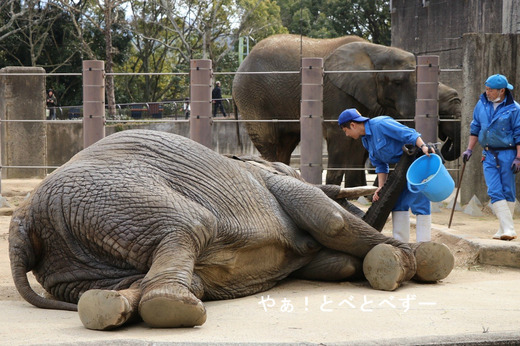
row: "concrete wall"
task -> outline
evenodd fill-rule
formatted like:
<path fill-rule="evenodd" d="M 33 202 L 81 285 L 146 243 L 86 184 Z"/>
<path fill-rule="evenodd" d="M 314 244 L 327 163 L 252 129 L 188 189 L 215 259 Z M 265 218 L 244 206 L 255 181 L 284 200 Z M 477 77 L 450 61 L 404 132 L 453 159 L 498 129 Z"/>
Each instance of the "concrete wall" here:
<path fill-rule="evenodd" d="M 473 109 L 480 95 L 484 90 L 484 83 L 489 75 L 500 73 L 506 75 L 509 81 L 515 88 L 513 95 L 516 99 L 520 99 L 520 56 L 520 34 L 466 34 L 463 38 L 463 82 L 465 86 L 462 96 L 462 149 L 467 147 L 469 132 L 469 125 L 472 119 Z M 486 191 L 486 186 L 480 162 L 482 148 L 477 144 L 471 159 L 467 162 L 462 182 L 460 195 L 462 204 L 467 203 L 474 194 L 483 202 L 490 200 Z M 518 187 L 520 185 L 520 175 L 516 178 Z M 517 199 L 520 199 L 519 187 L 517 189 Z"/>
<path fill-rule="evenodd" d="M 3 120 L 0 133 L 2 141 L 1 152 L 1 160 L 2 166 L 44 166 L 46 162 L 46 135 L 44 122 L 8 122 L 12 120 L 45 120 L 45 72 L 44 68 L 28 67 L 7 67 L 1 69 L 0 72 L 11 75 L 0 75 L 0 119 Z M 45 169 L 10 168 L 12 169 L 2 169 L 2 178 L 21 178 L 44 177 Z M 34 75 L 20 76 L 16 74 L 43 74 L 40 76 Z"/>
<path fill-rule="evenodd" d="M 72 123 L 57 121 L 46 122 L 46 128 L 48 141 L 47 146 L 47 166 L 60 166 L 67 161 L 74 155 L 83 149 L 83 123 Z M 52 171 L 51 168 L 48 172 Z"/>
<path fill-rule="evenodd" d="M 447 0 L 391 0 L 392 46 L 401 48 L 419 55 L 439 55 L 441 69 L 461 69 L 463 57 L 463 35 L 467 33 L 520 33 L 520 6 L 517 0 Z M 461 93 L 464 87 L 461 72 L 441 72 L 440 81 L 456 89 Z"/>
<path fill-rule="evenodd" d="M 83 127 L 82 123 L 68 123 L 57 121 L 53 122 L 47 122 L 47 136 L 48 140 L 47 163 L 48 166 L 59 166 L 66 162 L 74 155 L 78 152 L 83 149 Z M 243 155 L 260 155 L 250 140 L 243 123 L 239 123 L 238 128 L 236 123 L 224 122 L 214 122 L 212 126 L 213 144 L 213 149 L 222 154 Z M 162 123 L 122 124 L 107 126 L 106 131 L 107 136 L 116 132 L 131 129 L 148 129 L 178 134 L 183 136 L 189 138 L 189 123 Z"/>

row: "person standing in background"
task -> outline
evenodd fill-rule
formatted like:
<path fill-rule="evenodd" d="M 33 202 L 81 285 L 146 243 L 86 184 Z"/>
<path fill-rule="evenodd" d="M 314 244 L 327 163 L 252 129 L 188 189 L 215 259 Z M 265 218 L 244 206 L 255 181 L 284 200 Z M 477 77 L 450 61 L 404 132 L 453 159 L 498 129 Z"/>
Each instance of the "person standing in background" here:
<path fill-rule="evenodd" d="M 185 115 L 185 119 L 188 119 L 190 116 L 190 111 L 191 113 L 190 106 L 190 100 L 187 96 L 183 104 L 183 108 Z"/>
<path fill-rule="evenodd" d="M 470 125 L 470 134 L 467 148 L 463 155 L 463 163 L 468 161 L 477 142 L 483 147 L 482 158 L 483 171 L 492 208 L 499 221 L 499 229 L 492 238 L 502 240 L 511 240 L 518 237 L 514 229 L 513 217 L 516 200 L 516 193 L 515 174 L 520 171 L 520 105 L 515 101 L 511 92 L 513 88 L 504 75 L 496 74 L 489 77 L 485 83 L 485 91 L 480 97 L 473 111 L 473 119 Z"/>
<path fill-rule="evenodd" d="M 221 92 L 220 83 L 221 82 L 217 81 L 213 90 L 212 91 L 213 112 L 213 117 L 216 117 L 217 111 L 220 110 L 224 117 L 228 117 L 227 116 L 222 103 L 222 96 Z"/>
<path fill-rule="evenodd" d="M 46 101 L 46 105 L 49 111 L 49 119 L 52 120 L 56 120 L 56 113 L 57 99 L 54 94 L 52 89 L 49 89 L 47 94 Z"/>

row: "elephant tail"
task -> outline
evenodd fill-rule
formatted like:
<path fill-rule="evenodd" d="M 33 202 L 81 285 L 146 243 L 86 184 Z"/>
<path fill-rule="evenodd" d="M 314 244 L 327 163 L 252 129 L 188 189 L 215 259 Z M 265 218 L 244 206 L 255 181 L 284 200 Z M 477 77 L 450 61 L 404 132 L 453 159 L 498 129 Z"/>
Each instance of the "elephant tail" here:
<path fill-rule="evenodd" d="M 29 303 L 39 308 L 50 309 L 77 311 L 77 305 L 75 304 L 59 301 L 46 298 L 36 293 L 31 286 L 28 279 L 27 274 L 35 265 L 36 257 L 34 248 L 29 237 L 30 232 L 24 223 L 24 219 L 16 216 L 15 212 L 11 221 L 9 232 L 9 251 L 11 266 L 11 271 L 15 286 L 20 295 Z"/>

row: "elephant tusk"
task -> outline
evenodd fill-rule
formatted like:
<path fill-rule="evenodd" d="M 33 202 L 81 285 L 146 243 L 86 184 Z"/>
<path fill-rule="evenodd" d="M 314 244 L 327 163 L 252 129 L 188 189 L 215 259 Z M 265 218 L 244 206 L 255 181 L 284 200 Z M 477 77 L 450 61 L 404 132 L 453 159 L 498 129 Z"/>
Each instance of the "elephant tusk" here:
<path fill-rule="evenodd" d="M 360 187 L 342 188 L 341 188 L 339 193 L 337 194 L 336 199 L 347 198 L 352 198 L 369 195 L 373 194 L 377 190 L 377 186 L 358 186 Z"/>

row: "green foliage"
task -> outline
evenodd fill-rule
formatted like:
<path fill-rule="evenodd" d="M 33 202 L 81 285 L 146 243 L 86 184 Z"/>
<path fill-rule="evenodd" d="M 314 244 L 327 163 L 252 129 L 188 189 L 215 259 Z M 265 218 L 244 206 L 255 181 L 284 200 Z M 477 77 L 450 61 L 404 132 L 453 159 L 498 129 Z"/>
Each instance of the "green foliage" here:
<path fill-rule="evenodd" d="M 315 38 L 329 38 L 347 35 L 357 35 L 365 38 L 375 43 L 390 45 L 391 41 L 389 0 L 277 0 L 281 10 L 281 16 L 283 25 L 288 28 L 289 32 Z"/>
<path fill-rule="evenodd" d="M 389 0 L 358 0 L 354 1 L 336 0 L 327 0 L 327 6 L 330 10 L 329 14 L 331 15 L 333 26 L 336 32 L 342 35 L 347 34 L 354 34 L 365 38 L 375 43 L 387 45 L 391 45 L 391 30 L 390 21 Z"/>
<path fill-rule="evenodd" d="M 256 0 L 239 0 L 237 3 L 239 9 L 237 15 L 246 17 L 242 24 L 240 36 L 248 36 L 252 39 L 257 42 L 269 36 L 276 34 L 288 33 L 287 27 L 283 27 L 280 9 L 278 5 L 277 1 L 264 0 L 260 1 Z"/>
<path fill-rule="evenodd" d="M 203 58 L 212 60 L 216 79 L 221 80 L 223 96 L 230 96 L 233 75 L 218 73 L 234 71 L 238 68 L 238 42 L 240 37 L 247 37 L 251 48 L 259 41 L 274 34 L 291 33 L 317 38 L 337 37 L 349 34 L 359 35 L 376 43 L 390 44 L 390 25 L 389 0 L 146 0 L 105 0 L 100 2 L 93 0 L 26 0 L 0 0 L 0 68 L 6 66 L 41 66 L 49 73 L 79 73 L 82 69 L 82 61 L 94 59 L 107 60 L 105 9 L 98 6 L 109 3 L 115 6 L 111 16 L 114 20 L 110 27 L 112 46 L 109 50 L 112 57 L 114 71 L 126 74 L 114 76 L 116 104 L 182 100 L 189 95 L 189 72 L 190 60 Z M 47 78 L 47 86 L 54 89 L 60 106 L 82 105 L 82 76 L 60 75 Z M 142 73 L 130 76 L 125 73 Z"/>
<path fill-rule="evenodd" d="M 100 27 L 88 21 L 84 21 L 81 40 L 77 37 L 78 33 L 73 22 L 81 17 L 73 10 L 81 11 L 97 18 L 102 18 L 101 14 L 92 11 L 87 2 L 80 3 L 82 7 L 66 9 L 57 1 L 48 0 L 44 3 L 37 1 L 25 1 L 19 11 L 26 11 L 25 15 L 18 17 L 6 31 L 10 30 L 15 32 L 0 40 L 0 67 L 9 66 L 36 66 L 43 67 L 47 73 L 80 73 L 82 69 L 82 61 L 89 59 L 82 46 L 81 41 L 85 43 L 94 54 L 92 58 L 102 60 L 106 58 L 104 35 Z M 61 75 L 48 77 L 46 81 L 47 87 L 54 90 L 60 106 L 81 105 L 82 101 L 82 76 Z M 112 26 L 114 59 L 114 63 L 122 63 L 127 59 L 130 45 L 130 34 L 121 23 L 116 23 Z M 9 12 L 9 8 L 0 6 L 0 18 L 6 18 Z M 0 37 L 6 33 L 0 30 Z"/>

